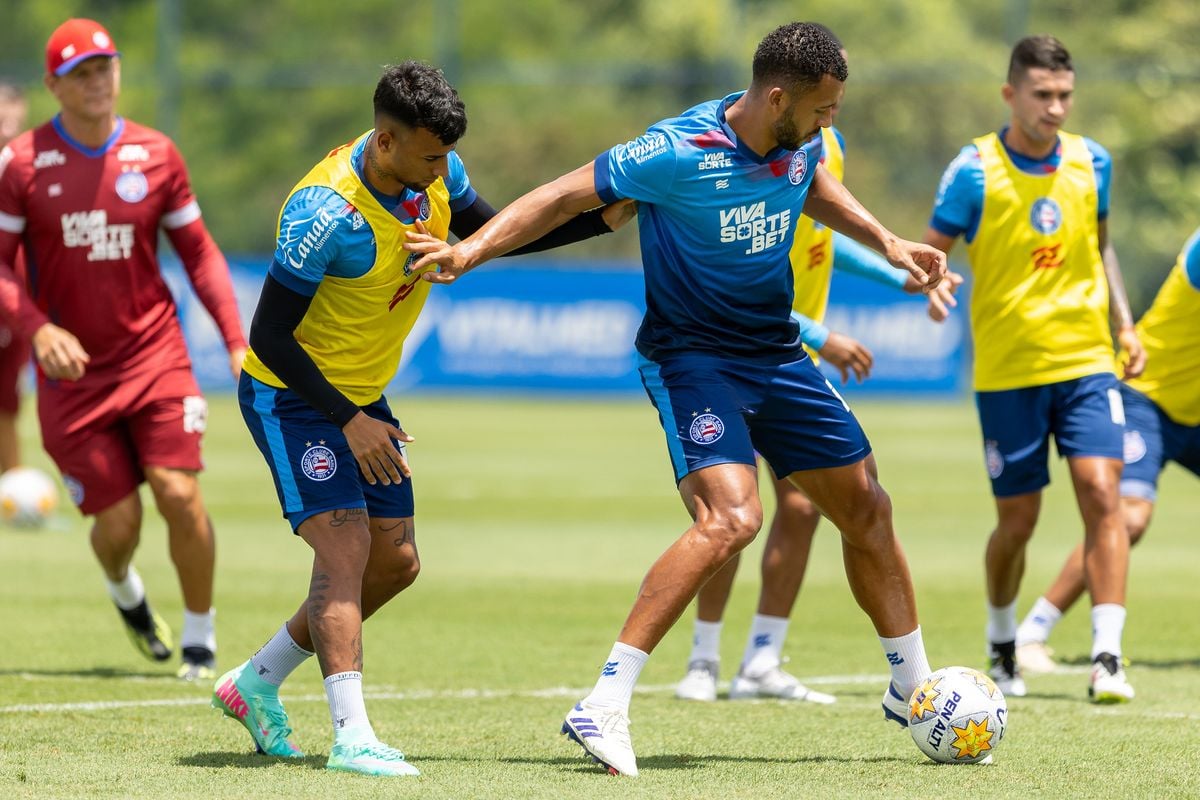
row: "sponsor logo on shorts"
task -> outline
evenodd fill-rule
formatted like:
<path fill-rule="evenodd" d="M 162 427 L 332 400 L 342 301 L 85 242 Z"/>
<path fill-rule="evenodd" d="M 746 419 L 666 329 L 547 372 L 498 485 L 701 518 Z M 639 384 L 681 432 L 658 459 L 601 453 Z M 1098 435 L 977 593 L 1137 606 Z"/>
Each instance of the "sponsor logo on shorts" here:
<path fill-rule="evenodd" d="M 147 178 L 139 171 L 132 170 L 123 173 L 116 179 L 115 191 L 121 199 L 129 203 L 138 203 L 147 196 L 149 187 Z"/>
<path fill-rule="evenodd" d="M 85 495 L 85 491 L 81 482 L 73 477 L 68 475 L 63 475 L 63 481 L 71 501 L 77 506 L 80 506 L 84 500 Z"/>
<path fill-rule="evenodd" d="M 998 444 L 995 440 L 987 440 L 985 443 L 985 461 L 989 477 L 993 480 L 999 478 L 1003 471 L 1004 467 L 1004 458 L 999 449 Z"/>
<path fill-rule="evenodd" d="M 1031 209 L 1030 222 L 1036 231 L 1048 235 L 1057 232 L 1061 226 L 1063 215 L 1060 207 L 1056 201 L 1051 198 L 1043 197 L 1035 201 Z"/>
<path fill-rule="evenodd" d="M 789 166 L 788 173 L 789 180 L 794 185 L 799 185 L 804 179 L 808 170 L 808 157 L 806 151 L 802 150 L 797 150 L 793 155 Z"/>
<path fill-rule="evenodd" d="M 337 467 L 336 457 L 330 449 L 324 446 L 316 445 L 308 448 L 301 458 L 300 465 L 305 475 L 312 480 L 320 482 L 327 480 L 335 474 Z"/>
<path fill-rule="evenodd" d="M 711 444 L 720 439 L 724 431 L 724 424 L 720 418 L 710 413 L 703 413 L 695 417 L 691 424 L 689 432 L 690 437 L 695 443 L 707 445 Z"/>
<path fill-rule="evenodd" d="M 1135 430 L 1128 430 L 1124 432 L 1123 447 L 1123 459 L 1125 464 L 1132 464 L 1137 462 L 1144 458 L 1147 452 L 1147 446 L 1145 440 L 1140 432 Z"/>

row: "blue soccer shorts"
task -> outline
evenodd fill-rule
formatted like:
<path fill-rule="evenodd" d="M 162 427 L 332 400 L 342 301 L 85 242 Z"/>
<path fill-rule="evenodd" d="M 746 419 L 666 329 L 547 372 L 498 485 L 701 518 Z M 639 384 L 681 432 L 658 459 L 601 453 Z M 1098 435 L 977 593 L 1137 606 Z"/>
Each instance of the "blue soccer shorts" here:
<path fill-rule="evenodd" d="M 639 369 L 645 390 L 660 416 L 677 484 L 689 473 L 709 466 L 726 463 L 756 464 L 756 450 L 767 462 L 778 479 L 797 471 L 837 467 L 860 462 L 872 452 L 867 437 L 845 402 L 807 356 L 781 365 L 763 365 L 706 354 L 692 354 L 671 357 L 658 363 L 641 357 Z"/>
<path fill-rule="evenodd" d="M 239 383 L 239 401 L 244 419 L 271 472 L 283 514 L 295 531 L 307 519 L 317 514 L 337 509 L 365 508 L 370 518 L 405 518 L 414 516 L 414 498 L 411 479 L 405 478 L 400 484 L 367 483 L 341 430 L 292 391 L 269 386 L 243 371 Z M 372 417 L 400 428 L 384 397 L 361 409 Z M 403 443 L 395 442 L 402 455 L 405 451 Z"/>
<path fill-rule="evenodd" d="M 976 392 L 976 400 L 984 441 L 985 461 L 994 497 L 1008 497 L 1040 490 L 1050 483 L 1048 466 L 1049 438 L 1053 433 L 1059 457 L 1096 457 L 1121 459 L 1123 450 L 1124 413 L 1118 381 L 1112 373 L 1102 373 L 1046 385 L 999 391 Z"/>
<path fill-rule="evenodd" d="M 1126 424 L 1124 438 L 1124 467 L 1120 486 L 1122 497 L 1139 498 L 1154 503 L 1156 499 L 1158 478 L 1167 462 L 1174 461 L 1200 477 L 1200 426 L 1186 426 L 1174 421 L 1146 396 L 1123 384 L 1121 390 L 1124 404 Z"/>

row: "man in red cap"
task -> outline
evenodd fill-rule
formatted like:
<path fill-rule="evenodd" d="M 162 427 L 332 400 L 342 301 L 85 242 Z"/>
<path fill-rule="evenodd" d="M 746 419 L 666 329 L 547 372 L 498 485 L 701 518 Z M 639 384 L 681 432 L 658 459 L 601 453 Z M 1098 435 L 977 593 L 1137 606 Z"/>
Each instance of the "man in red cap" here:
<path fill-rule="evenodd" d="M 59 102 L 60 112 L 50 121 L 15 138 L 0 154 L 0 318 L 30 337 L 38 367 L 38 407 L 44 447 L 57 464 L 73 500 L 84 514 L 95 516 L 90 542 L 106 577 L 109 590 L 134 644 L 146 656 L 159 662 L 172 657 L 171 631 L 149 607 L 142 581 L 131 563 L 139 538 L 143 511 L 137 487 L 146 481 L 168 526 L 170 553 L 180 581 L 185 606 L 180 677 L 192 680 L 213 678 L 216 645 L 212 601 L 215 537 L 196 482 L 207 409 L 193 376 L 174 302 L 160 271 L 157 255 L 158 231 L 162 227 L 182 261 L 195 290 L 219 328 L 229 351 L 231 371 L 237 376 L 246 347 L 226 262 L 202 222 L 183 161 L 169 137 L 116 115 L 120 83 L 120 56 L 109 33 L 96 21 L 71 18 L 54 31 L 47 44 L 45 85 Z M 25 278 L 19 280 L 11 268 L 21 243 L 28 263 Z"/>

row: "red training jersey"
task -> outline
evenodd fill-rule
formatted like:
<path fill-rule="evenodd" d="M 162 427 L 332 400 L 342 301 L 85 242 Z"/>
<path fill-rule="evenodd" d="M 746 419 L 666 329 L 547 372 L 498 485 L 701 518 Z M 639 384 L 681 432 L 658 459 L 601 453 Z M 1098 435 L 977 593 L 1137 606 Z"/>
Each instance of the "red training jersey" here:
<path fill-rule="evenodd" d="M 57 118 L 12 140 L 0 155 L 0 264 L 12 265 L 18 244 L 24 244 L 25 285 L 37 309 L 16 301 L 16 293 L 0 292 L 0 313 L 14 318 L 15 326 L 30 335 L 48 320 L 75 334 L 91 358 L 82 383 L 107 382 L 144 370 L 191 366 L 173 300 L 157 260 L 159 227 L 164 229 L 181 257 L 200 298 L 216 322 L 229 348 L 245 345 L 227 265 L 203 225 L 182 157 L 167 135 L 118 117 L 117 129 L 102 148 L 90 149 L 70 138 Z"/>

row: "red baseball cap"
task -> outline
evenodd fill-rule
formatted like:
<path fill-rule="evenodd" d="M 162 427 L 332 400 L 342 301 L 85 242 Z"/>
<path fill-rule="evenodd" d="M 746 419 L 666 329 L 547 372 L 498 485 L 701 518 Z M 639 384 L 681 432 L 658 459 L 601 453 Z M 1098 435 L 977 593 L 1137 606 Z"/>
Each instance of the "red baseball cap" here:
<path fill-rule="evenodd" d="M 46 67 L 48 73 L 58 76 L 62 76 L 86 59 L 98 56 L 115 57 L 119 54 L 111 37 L 106 29 L 96 21 L 83 18 L 72 18 L 63 23 L 51 34 L 46 47 Z"/>

